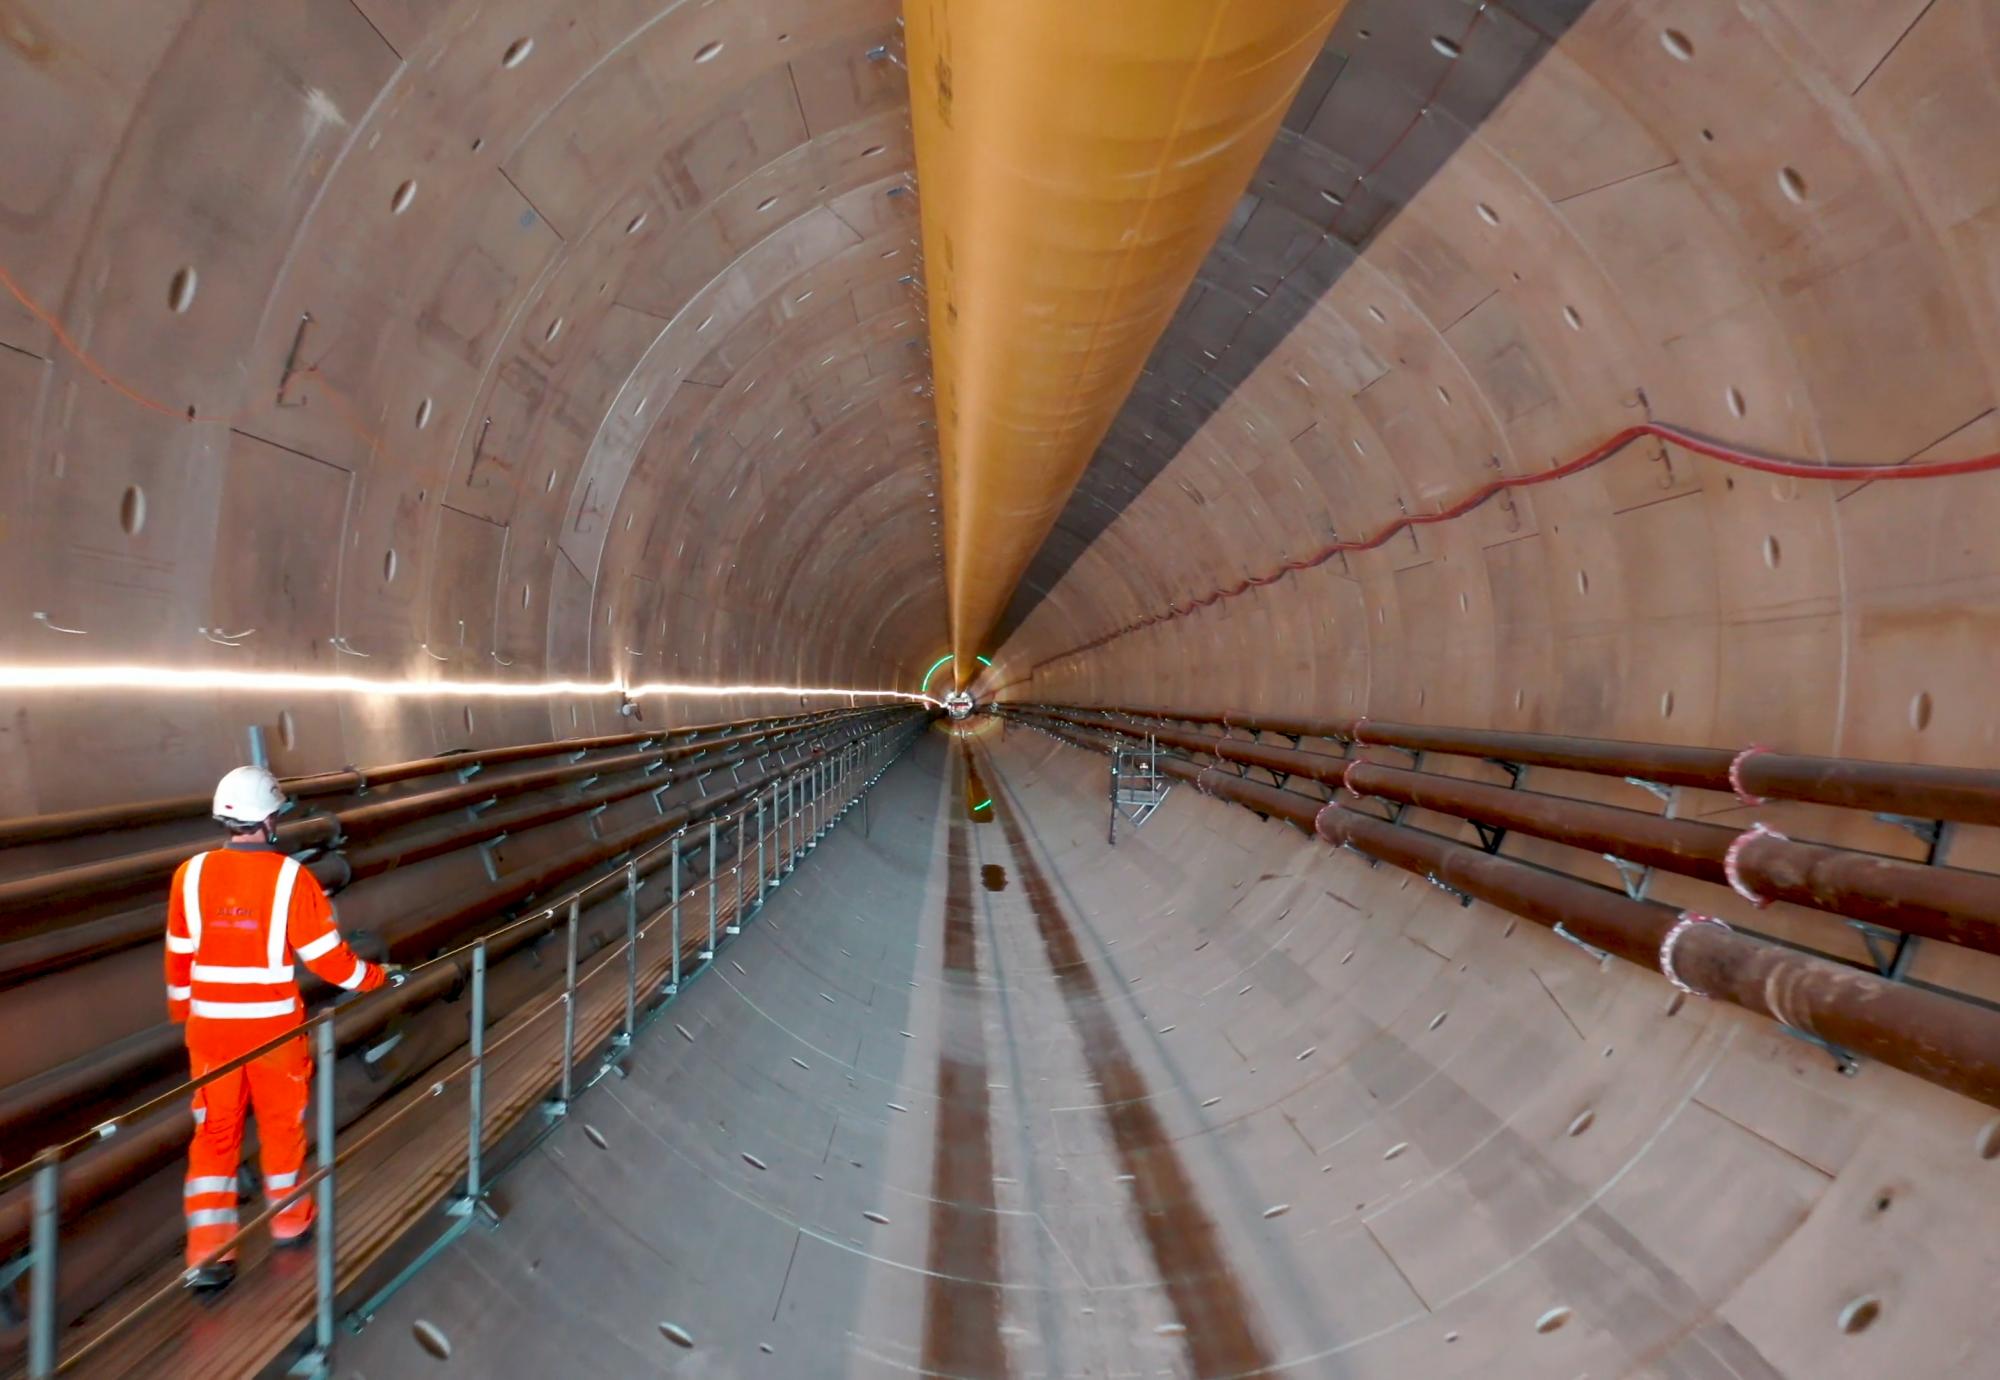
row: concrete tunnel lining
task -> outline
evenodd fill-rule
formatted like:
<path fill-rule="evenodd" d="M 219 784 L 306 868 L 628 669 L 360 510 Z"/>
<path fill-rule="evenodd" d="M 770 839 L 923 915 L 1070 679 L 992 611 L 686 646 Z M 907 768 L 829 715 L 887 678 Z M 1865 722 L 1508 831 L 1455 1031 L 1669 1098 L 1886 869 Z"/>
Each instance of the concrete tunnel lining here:
<path fill-rule="evenodd" d="M 180 0 L 147 7 L 17 0 L 0 21 L 0 390 L 0 660 L 512 680 L 639 678 L 912 688 L 946 642 L 916 185 L 893 0 L 725 0 L 718 4 Z M 1014 601 L 983 692 L 1026 701 L 1335 714 L 1958 764 L 1992 762 L 1996 478 L 1833 484 L 1739 475 L 1666 441 L 1181 618 L 1071 650 L 1323 546 L 1582 452 L 1638 418 L 1809 461 L 1948 461 L 2000 451 L 2000 154 L 2000 13 L 1989 0 L 1510 3 L 1353 0 L 1237 212 Z M 1106 851 L 1101 762 L 1013 731 L 981 745 L 1076 928 L 1122 1030 L 1275 1355 L 1300 1374 L 1726 1376 L 1974 1373 L 1991 1341 L 1987 1111 L 1879 1067 L 1849 1079 L 1766 1024 L 1696 1001 L 1668 1019 L 1665 983 L 1568 947 L 1189 792 Z M 643 1196 L 647 1160 L 591 1108 L 611 1153 L 566 1128 L 544 1157 L 578 1173 L 452 1251 L 341 1353 L 342 1372 L 423 1373 L 409 1324 L 433 1320 L 459 1348 L 453 1362 L 807 1375 L 832 1354 L 855 1375 L 920 1368 L 927 1218 L 885 1203 L 923 1199 L 935 1148 L 905 1113 L 840 1119 L 878 1192 L 804 1189 L 783 1210 L 818 1232 L 794 1316 L 747 1316 L 780 1232 L 744 1198 L 642 1203 L 645 1231 L 605 1207 L 605 1178 Z M 1010 852 L 969 828 L 1010 889 L 975 889 L 986 1047 L 1064 1092 L 994 1091 L 1004 1324 L 1014 1373 L 1191 1365 L 1114 1174 L 1072 1197 L 1061 1168 L 1107 1168 L 1078 1065 Z M 288 773 L 630 728 L 608 695 L 529 700 L 105 691 L 10 696 L 0 727 L 0 817 L 204 790 L 254 724 Z M 949 774 L 932 740 L 883 781 L 866 841 L 837 830 L 732 953 L 784 1003 L 825 1019 L 813 979 L 868 933 L 934 998 Z M 679 1010 L 713 1013 L 710 1068 L 668 1030 L 621 1085 L 632 1135 L 692 1186 L 756 1172 L 694 1138 L 694 1106 L 774 1139 L 855 1091 L 762 1080 L 785 1035 L 725 981 L 694 986 Z M 135 949 L 107 965 L 102 1019 L 47 985 L 0 996 L 0 1035 L 24 1075 L 152 1025 L 150 960 Z M 1696 817 L 1910 856 L 1893 827 L 1700 795 Z M 343 903 L 360 922 L 428 906 L 483 875 L 468 857 L 373 881 Z M 574 1212 L 598 1228 L 566 1247 L 628 1254 L 603 1298 L 521 1266 Z M 1940 944 L 1919 956 L 1928 981 L 2000 999 L 1994 961 Z M 655 725 L 797 711 L 796 695 L 644 705 Z M 894 1038 L 913 1102 L 934 1091 L 935 1041 Z M 502 866 L 541 866 L 582 837 L 524 834 Z M 1063 1310 L 1091 1248 L 1102 1250 L 1093 1320 Z M 1992 830 L 1956 829 L 1952 865 L 1994 867 Z M 1205 940 L 1255 981 L 1220 990 L 1191 946 Z M 27 870 L 98 856 L 89 842 L 0 859 Z M 133 1200 L 131 1239 L 156 1245 L 169 1204 Z M 1774 933 L 1861 952 L 1781 906 Z M 1562 777 L 1583 798 L 1645 804 L 1620 784 Z M 704 1272 L 679 1251 L 738 1244 L 742 1259 Z M 1377 204 L 1321 196 L 1376 168 Z M 1020 1226 L 1075 1210 L 1076 1240 Z M 894 1242 L 857 1272 L 849 1236 Z M 496 1316 L 495 1280 L 538 1305 Z"/>

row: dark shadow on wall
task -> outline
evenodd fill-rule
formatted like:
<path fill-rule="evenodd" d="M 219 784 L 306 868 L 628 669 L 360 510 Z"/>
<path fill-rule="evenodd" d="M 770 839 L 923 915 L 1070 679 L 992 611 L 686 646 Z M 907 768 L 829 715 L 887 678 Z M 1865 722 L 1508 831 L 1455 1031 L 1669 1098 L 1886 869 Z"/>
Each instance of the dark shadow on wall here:
<path fill-rule="evenodd" d="M 1591 0 L 1516 0 L 1478 5 L 1459 0 L 1353 0 L 1332 32 L 1230 222 L 1207 258 L 1078 486 L 1017 588 L 989 645 L 1002 646 L 1072 565 L 1199 431 L 1529 72 L 1584 11 Z"/>

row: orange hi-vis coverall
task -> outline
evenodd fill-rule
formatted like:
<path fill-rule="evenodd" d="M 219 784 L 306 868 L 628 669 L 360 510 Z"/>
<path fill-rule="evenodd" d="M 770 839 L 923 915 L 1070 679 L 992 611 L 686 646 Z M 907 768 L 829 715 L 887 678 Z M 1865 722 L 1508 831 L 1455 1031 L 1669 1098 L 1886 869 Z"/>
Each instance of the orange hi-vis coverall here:
<path fill-rule="evenodd" d="M 195 1078 L 303 1024 L 304 1008 L 294 976 L 293 956 L 329 983 L 352 990 L 374 990 L 385 982 L 384 970 L 355 956 L 334 927 L 331 905 L 319 882 L 296 861 L 270 845 L 233 843 L 189 859 L 176 871 L 169 900 L 166 942 L 166 983 L 170 1016 L 185 1025 L 192 1072 Z M 260 1129 L 260 1156 L 266 1195 L 275 1202 L 296 1188 L 306 1156 L 305 1117 L 314 1062 L 304 1034 L 196 1091 L 193 1104 L 195 1125 L 186 1180 L 187 1262 L 191 1268 L 215 1256 L 237 1230 L 237 1181 L 246 1111 L 253 1104 Z M 273 1237 L 281 1243 L 304 1235 L 314 1222 L 314 1197 L 308 1193 L 272 1218 Z"/>

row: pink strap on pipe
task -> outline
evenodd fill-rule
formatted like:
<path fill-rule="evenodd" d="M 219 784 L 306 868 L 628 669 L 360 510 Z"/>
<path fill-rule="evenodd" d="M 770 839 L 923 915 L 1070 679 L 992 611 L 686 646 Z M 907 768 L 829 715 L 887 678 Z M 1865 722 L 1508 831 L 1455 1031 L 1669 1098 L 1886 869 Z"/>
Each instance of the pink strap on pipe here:
<path fill-rule="evenodd" d="M 1741 853 L 1748 843 L 1761 836 L 1780 841 L 1790 841 L 1787 836 L 1759 821 L 1738 836 L 1726 850 L 1724 862 L 1725 875 L 1730 886 L 1737 894 L 1760 909 L 1771 905 L 1771 898 L 1759 894 L 1745 882 L 1741 873 Z"/>
<path fill-rule="evenodd" d="M 1712 924 L 1728 931 L 1732 928 L 1718 918 L 1688 911 L 1681 911 L 1678 919 L 1663 938 L 1660 950 L 1660 968 L 1662 973 L 1675 988 L 1688 995 L 1707 996 L 1693 988 L 1680 978 L 1673 965 L 1673 949 L 1685 932 L 1697 925 Z"/>
<path fill-rule="evenodd" d="M 1342 788 L 1353 794 L 1359 796 L 1363 793 L 1353 786 L 1350 779 L 1352 771 L 1357 767 L 1364 764 L 1363 760 L 1357 757 L 1349 760 L 1342 773 L 1341 780 Z"/>
<path fill-rule="evenodd" d="M 1765 798 L 1751 793 L 1744 786 L 1741 775 L 1741 768 L 1748 759 L 1756 755 L 1769 754 L 1774 750 L 1766 746 L 1754 744 L 1743 749 L 1732 759 L 1728 771 L 1728 778 L 1732 789 L 1742 803 L 1749 805 L 1760 805 L 1766 803 Z"/>

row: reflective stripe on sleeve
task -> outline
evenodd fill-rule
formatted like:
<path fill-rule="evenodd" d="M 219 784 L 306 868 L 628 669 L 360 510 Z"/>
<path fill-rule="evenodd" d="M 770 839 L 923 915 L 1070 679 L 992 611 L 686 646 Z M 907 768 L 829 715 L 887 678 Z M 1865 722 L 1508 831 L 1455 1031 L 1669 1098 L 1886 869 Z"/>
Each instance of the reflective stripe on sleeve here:
<path fill-rule="evenodd" d="M 197 947 L 196 943 L 193 939 L 167 934 L 165 941 L 167 951 L 173 953 L 191 954 L 195 952 Z"/>
<path fill-rule="evenodd" d="M 234 1226 L 238 1220 L 237 1210 L 232 1209 L 203 1209 L 187 1213 L 187 1225 L 191 1228 L 222 1225 Z"/>
<path fill-rule="evenodd" d="M 320 957 L 339 946 L 341 939 L 337 930 L 329 929 L 326 934 L 296 949 L 296 957 L 302 961 L 309 962 Z"/>
<path fill-rule="evenodd" d="M 191 987 L 187 986 L 178 987 L 169 985 L 166 989 L 168 1001 L 186 1001 L 191 999 Z"/>
<path fill-rule="evenodd" d="M 193 1015 L 217 1019 L 258 1019 L 292 1014 L 300 1009 L 296 998 L 280 1001 L 253 1002 L 210 1001 L 197 999 L 192 1002 L 191 1011 Z"/>
<path fill-rule="evenodd" d="M 188 1179 L 185 1184 L 184 1196 L 189 1197 L 211 1193 L 236 1193 L 237 1181 L 231 1176 L 205 1176 Z"/>
<path fill-rule="evenodd" d="M 369 970 L 367 962 L 357 957 L 353 971 L 345 978 L 339 981 L 338 985 L 344 989 L 353 990 L 359 987 L 365 979 Z"/>
<path fill-rule="evenodd" d="M 188 863 L 183 876 L 183 902 L 184 918 L 191 946 L 199 946 L 202 924 L 200 906 L 199 882 L 206 854 L 196 854 Z"/>
<path fill-rule="evenodd" d="M 265 1175 L 265 1185 L 268 1190 L 278 1191 L 289 1190 L 296 1186 L 299 1175 L 297 1171 L 285 1173 Z"/>
<path fill-rule="evenodd" d="M 289 931 L 289 912 L 293 892 L 302 868 L 295 859 L 287 857 L 281 865 L 273 901 L 268 938 L 268 966 L 276 969 L 284 958 Z"/>
<path fill-rule="evenodd" d="M 222 984 L 264 984 L 288 982 L 294 979 L 294 967 L 289 964 L 271 968 L 222 966 L 197 963 L 192 966 L 192 980 Z"/>

